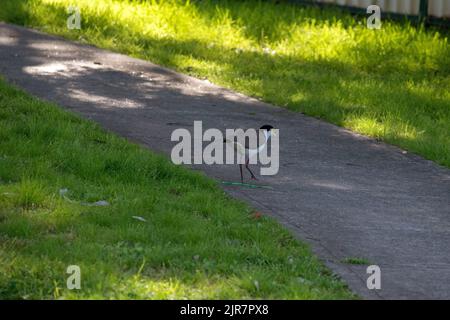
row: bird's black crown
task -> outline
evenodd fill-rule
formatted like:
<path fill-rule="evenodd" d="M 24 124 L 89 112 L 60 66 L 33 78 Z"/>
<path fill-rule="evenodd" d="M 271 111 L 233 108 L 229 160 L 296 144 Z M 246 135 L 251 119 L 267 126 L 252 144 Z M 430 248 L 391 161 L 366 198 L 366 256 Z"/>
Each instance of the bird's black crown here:
<path fill-rule="evenodd" d="M 260 130 L 265 130 L 269 131 L 274 128 L 273 126 L 269 125 L 262 125 L 264 126 L 260 127 Z"/>

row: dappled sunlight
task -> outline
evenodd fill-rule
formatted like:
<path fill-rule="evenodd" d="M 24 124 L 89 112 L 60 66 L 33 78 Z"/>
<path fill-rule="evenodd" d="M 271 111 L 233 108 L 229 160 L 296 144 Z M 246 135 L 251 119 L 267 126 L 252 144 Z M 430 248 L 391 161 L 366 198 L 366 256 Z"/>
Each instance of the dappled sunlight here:
<path fill-rule="evenodd" d="M 28 74 L 37 76 L 41 75 L 50 74 L 54 74 L 63 77 L 77 77 L 79 76 L 88 70 L 93 70 L 104 69 L 104 67 L 98 65 L 92 62 L 78 61 L 70 60 L 72 61 L 54 62 L 46 63 L 39 65 L 27 66 L 23 68 L 23 71 Z"/>
<path fill-rule="evenodd" d="M 33 75 L 52 74 L 62 72 L 66 72 L 70 69 L 69 68 L 66 64 L 56 62 L 54 63 L 50 63 L 38 66 L 28 66 L 24 68 L 23 69 L 24 72 Z"/>
<path fill-rule="evenodd" d="M 105 295 L 113 299 L 128 299 L 132 298 L 147 299 L 211 299 L 230 298 L 234 296 L 246 297 L 246 293 L 243 289 L 243 281 L 235 276 L 231 277 L 221 276 L 209 276 L 200 272 L 196 274 L 195 279 L 187 281 L 174 275 L 168 275 L 164 276 L 164 272 L 154 270 L 154 274 L 146 276 L 138 273 L 127 277 L 126 276 L 110 275 L 107 276 L 108 281 L 103 288 Z M 85 292 L 80 295 L 74 295 L 69 290 L 65 290 L 60 294 L 67 299 L 76 298 L 76 299 L 85 298 L 89 299 L 96 298 L 103 298 L 103 296 L 98 297 L 96 292 Z"/>
<path fill-rule="evenodd" d="M 355 31 L 348 29 L 343 29 L 340 24 L 330 25 L 301 25 L 293 31 L 291 35 L 276 45 L 275 50 L 286 55 L 291 55 L 308 60 L 341 60 L 346 58 L 351 50 L 355 49 L 357 44 L 355 38 Z"/>
<path fill-rule="evenodd" d="M 450 99 L 449 92 L 450 48 L 446 34 L 416 27 L 410 24 L 384 21 L 382 30 L 373 31 L 366 28 L 364 17 L 354 16 L 335 10 L 322 10 L 294 5 L 276 5 L 266 2 L 192 2 L 182 5 L 178 2 L 129 2 L 110 0 L 91 1 L 82 0 L 77 3 L 83 13 L 83 25 L 80 31 L 68 31 L 65 26 L 67 0 L 31 0 L 21 7 L 25 15 L 32 11 L 31 24 L 40 25 L 48 31 L 155 62 L 199 78 L 206 84 L 211 82 L 268 102 L 324 119 L 358 132 L 401 145 L 408 139 L 408 143 L 403 146 L 441 163 L 448 163 L 448 152 L 439 146 L 445 145 L 446 125 L 450 116 Z M 54 72 L 62 75 L 65 71 L 57 72 L 61 66 L 33 67 L 26 72 Z M 141 84 L 149 91 L 148 96 L 165 84 L 155 82 Z M 424 148 L 423 141 L 441 141 L 430 147 Z M 197 81 L 197 86 L 201 89 L 202 83 Z M 114 56 L 107 57 L 114 62 Z M 183 94 L 193 94 L 183 90 Z"/>
<path fill-rule="evenodd" d="M 69 89 L 68 95 L 73 98 L 80 101 L 85 102 L 97 103 L 100 109 L 106 108 L 107 109 L 113 108 L 126 109 L 136 109 L 145 107 L 145 104 L 136 101 L 131 99 L 126 98 L 120 99 L 117 98 L 113 100 L 108 96 L 103 96 L 89 92 L 77 89 Z"/>
<path fill-rule="evenodd" d="M 337 190 L 344 191 L 348 191 L 356 189 L 354 188 L 344 184 L 340 184 L 332 181 L 310 181 L 307 183 L 313 186 L 322 188 L 327 189 Z M 358 190 L 360 189 L 358 188 L 357 188 Z"/>
<path fill-rule="evenodd" d="M 353 128 L 359 132 L 364 132 L 371 136 L 376 137 L 381 137 L 385 134 L 386 127 L 383 123 L 376 120 L 368 117 L 361 116 L 359 117 L 351 117 L 350 119 L 346 119 L 343 123 L 345 127 Z"/>
<path fill-rule="evenodd" d="M 0 40 L 0 45 L 3 46 L 13 46 L 17 44 L 18 43 L 18 39 L 12 35 L 8 37 L 1 37 Z"/>

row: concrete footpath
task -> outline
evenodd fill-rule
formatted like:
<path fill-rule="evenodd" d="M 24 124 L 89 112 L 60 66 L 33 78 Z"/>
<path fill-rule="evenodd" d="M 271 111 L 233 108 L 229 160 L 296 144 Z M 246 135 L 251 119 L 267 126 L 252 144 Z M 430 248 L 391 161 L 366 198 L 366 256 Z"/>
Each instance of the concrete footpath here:
<path fill-rule="evenodd" d="M 192 130 L 194 120 L 203 120 L 203 128 L 257 128 L 264 124 L 270 124 L 280 129 L 280 170 L 277 176 L 262 176 L 256 184 L 269 185 L 273 189 L 249 189 L 238 186 L 223 186 L 228 193 L 247 202 L 265 214 L 271 215 L 291 230 L 300 239 L 309 243 L 317 255 L 361 297 L 372 299 L 432 299 L 450 299 L 450 171 L 420 157 L 316 119 L 275 107 L 197 79 L 185 76 L 144 61 L 68 41 L 19 27 L 0 23 L 0 75 L 34 95 L 57 103 L 74 112 L 96 121 L 106 128 L 156 151 L 169 155 L 174 143 L 170 142 L 170 135 L 176 127 Z M 345 258 L 362 258 L 381 268 L 381 290 L 367 290 L 366 265 L 353 265 L 342 263 Z M 239 181 L 239 170 L 237 165 L 193 166 L 216 180 Z"/>

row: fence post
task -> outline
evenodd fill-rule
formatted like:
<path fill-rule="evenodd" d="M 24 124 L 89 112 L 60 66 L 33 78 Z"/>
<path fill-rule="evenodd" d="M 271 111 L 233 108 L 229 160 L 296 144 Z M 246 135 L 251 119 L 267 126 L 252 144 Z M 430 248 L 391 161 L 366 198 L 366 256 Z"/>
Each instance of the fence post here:
<path fill-rule="evenodd" d="M 419 17 L 419 22 L 426 21 L 428 17 L 428 5 L 429 1 L 427 0 L 420 0 Z"/>

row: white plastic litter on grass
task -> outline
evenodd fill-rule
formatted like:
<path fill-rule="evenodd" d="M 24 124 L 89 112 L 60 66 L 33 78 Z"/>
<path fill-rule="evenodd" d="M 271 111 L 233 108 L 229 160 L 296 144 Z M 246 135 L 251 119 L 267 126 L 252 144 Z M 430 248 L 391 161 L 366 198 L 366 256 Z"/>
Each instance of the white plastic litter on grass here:
<path fill-rule="evenodd" d="M 84 202 L 79 203 L 84 206 L 108 206 L 111 204 L 107 201 L 105 200 L 102 200 L 95 202 L 92 203 Z M 69 190 L 66 188 L 62 188 L 64 189 L 60 189 L 59 192 L 60 196 L 64 198 L 66 200 L 72 203 L 76 202 L 72 200 L 67 197 L 66 194 L 67 194 Z"/>
<path fill-rule="evenodd" d="M 144 222 L 148 221 L 144 218 L 139 216 L 132 216 L 132 218 L 133 218 L 140 221 Z"/>
<path fill-rule="evenodd" d="M 87 203 L 85 202 L 81 203 L 82 205 L 91 206 L 108 206 L 110 205 L 109 202 L 108 202 L 104 200 L 100 200 L 102 201 L 98 201 L 93 203 Z"/>

